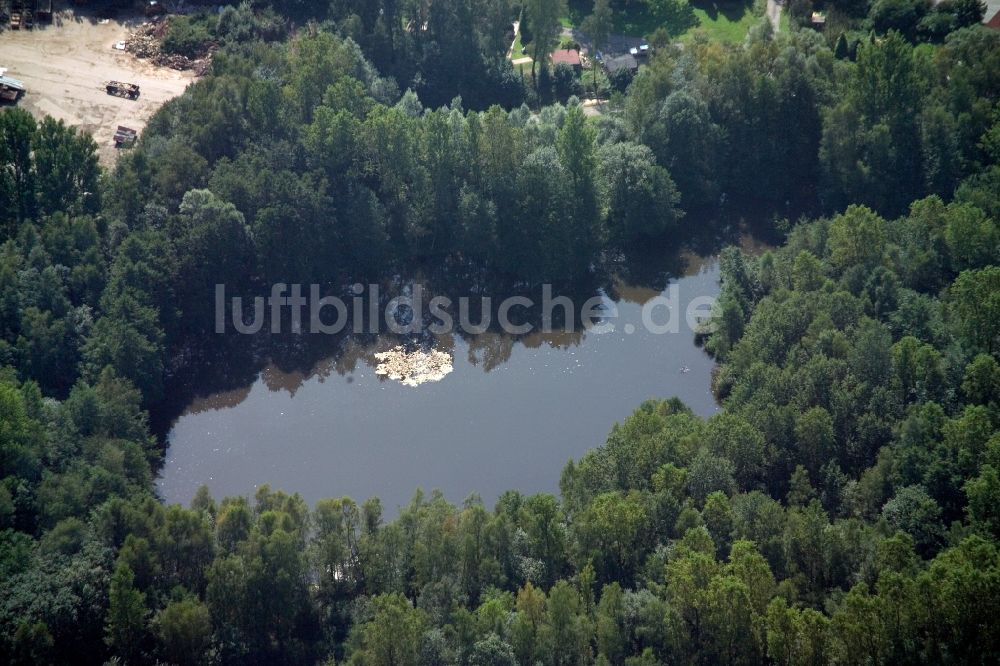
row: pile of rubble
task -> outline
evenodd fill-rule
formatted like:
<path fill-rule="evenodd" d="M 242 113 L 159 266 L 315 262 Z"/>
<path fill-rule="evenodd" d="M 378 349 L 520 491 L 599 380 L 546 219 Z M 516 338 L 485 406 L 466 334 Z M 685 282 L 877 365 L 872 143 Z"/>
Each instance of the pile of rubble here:
<path fill-rule="evenodd" d="M 142 23 L 125 41 L 125 50 L 140 59 L 147 59 L 157 66 L 169 67 L 178 70 L 194 70 L 196 74 L 201 75 L 206 73 L 211 63 L 212 53 L 211 49 L 203 58 L 192 59 L 182 55 L 162 53 L 161 43 L 169 27 L 168 21 L 158 18 Z"/>
<path fill-rule="evenodd" d="M 453 359 L 449 353 L 432 349 L 426 352 L 420 350 L 408 352 L 401 346 L 397 346 L 389 351 L 374 354 L 378 364 L 375 371 L 376 375 L 382 375 L 408 386 L 415 387 L 426 382 L 439 381 L 453 371 Z"/>
<path fill-rule="evenodd" d="M 161 55 L 160 43 L 168 28 L 167 21 L 156 20 L 142 23 L 137 30 L 127 37 L 125 41 L 126 50 L 138 58 L 147 59 L 155 58 Z"/>

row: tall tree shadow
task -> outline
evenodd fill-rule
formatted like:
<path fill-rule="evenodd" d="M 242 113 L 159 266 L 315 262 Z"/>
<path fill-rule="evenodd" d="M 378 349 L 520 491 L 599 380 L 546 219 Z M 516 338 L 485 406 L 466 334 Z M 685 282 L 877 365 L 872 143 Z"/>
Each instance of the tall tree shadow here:
<path fill-rule="evenodd" d="M 752 7 L 752 0 L 690 0 L 690 4 L 695 8 L 703 10 L 711 20 L 717 20 L 720 14 L 730 21 L 735 22 L 740 21 L 748 9 Z"/>

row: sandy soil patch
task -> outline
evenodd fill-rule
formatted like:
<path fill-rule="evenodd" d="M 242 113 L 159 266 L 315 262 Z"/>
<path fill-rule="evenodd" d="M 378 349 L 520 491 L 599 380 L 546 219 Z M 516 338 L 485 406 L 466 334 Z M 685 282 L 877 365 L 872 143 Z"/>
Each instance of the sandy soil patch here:
<path fill-rule="evenodd" d="M 592 99 L 587 99 L 582 102 L 583 112 L 586 116 L 590 116 L 592 117 L 601 115 L 607 111 L 608 104 L 606 100 Z"/>
<path fill-rule="evenodd" d="M 180 95 L 196 76 L 191 72 L 158 67 L 112 47 L 124 39 L 143 19 L 101 21 L 95 17 L 78 15 L 67 11 L 57 14 L 53 25 L 36 25 L 35 30 L 5 31 L 0 34 L 0 68 L 8 68 L 8 75 L 24 83 L 28 91 L 17 104 L 39 118 L 49 115 L 92 134 L 98 145 L 102 165 L 111 166 L 116 154 L 113 138 L 117 126 L 123 125 L 141 132 L 153 114 L 167 101 Z M 105 83 L 111 80 L 138 84 L 142 92 L 137 101 L 107 95 Z"/>

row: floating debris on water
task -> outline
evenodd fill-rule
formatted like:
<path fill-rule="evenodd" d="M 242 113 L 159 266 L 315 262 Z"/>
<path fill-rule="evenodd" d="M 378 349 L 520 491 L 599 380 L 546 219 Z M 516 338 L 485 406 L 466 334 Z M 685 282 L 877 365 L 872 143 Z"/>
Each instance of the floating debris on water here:
<path fill-rule="evenodd" d="M 408 386 L 414 387 L 427 382 L 439 381 L 453 371 L 453 360 L 451 354 L 436 350 L 424 351 L 420 350 L 408 351 L 403 346 L 397 346 L 390 350 L 373 354 L 379 363 L 375 370 L 376 375 L 384 376 Z"/>

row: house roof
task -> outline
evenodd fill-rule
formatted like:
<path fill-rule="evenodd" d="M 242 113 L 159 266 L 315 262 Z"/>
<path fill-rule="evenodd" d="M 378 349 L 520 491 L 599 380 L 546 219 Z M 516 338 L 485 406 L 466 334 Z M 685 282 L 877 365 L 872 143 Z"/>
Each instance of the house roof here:
<path fill-rule="evenodd" d="M 24 85 L 21 81 L 5 76 L 0 76 L 0 85 L 4 86 L 8 88 L 24 92 L 26 89 Z"/>
<path fill-rule="evenodd" d="M 994 13 L 991 19 L 983 22 L 988 27 L 1000 31 L 1000 9 Z"/>
<path fill-rule="evenodd" d="M 638 68 L 638 63 L 635 57 L 628 54 L 605 59 L 604 64 L 605 69 L 609 72 L 613 72 L 625 69 L 634 70 Z"/>
<path fill-rule="evenodd" d="M 997 19 L 997 14 L 1000 13 L 1000 0 L 984 0 L 986 7 L 983 16 L 983 24 L 986 25 L 995 24 L 996 21 L 1000 21 L 1000 19 Z"/>
<path fill-rule="evenodd" d="M 563 50 L 557 50 L 552 53 L 551 58 L 553 64 L 565 64 L 573 66 L 581 66 L 581 59 L 578 51 L 570 49 L 565 49 Z"/>

